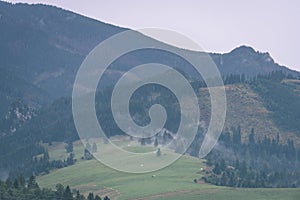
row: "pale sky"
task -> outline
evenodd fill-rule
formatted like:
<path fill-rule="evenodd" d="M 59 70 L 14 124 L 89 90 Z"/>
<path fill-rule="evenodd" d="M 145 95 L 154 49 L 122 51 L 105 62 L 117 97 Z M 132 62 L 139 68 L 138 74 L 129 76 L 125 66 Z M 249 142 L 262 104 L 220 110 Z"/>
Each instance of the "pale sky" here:
<path fill-rule="evenodd" d="M 294 0 L 253 0 L 249 1 L 235 0 L 228 0 L 224 1 L 220 0 L 188 0 L 184 1 L 170 0 L 8 0 L 13 2 L 40 3 L 54 5 L 105 22 L 124 27 L 135 29 L 151 27 L 173 30 L 182 34 L 197 42 L 205 51 L 222 53 L 227 52 L 240 45 L 248 45 L 261 52 L 269 52 L 276 62 L 282 65 L 286 65 L 290 68 L 300 71 L 300 1 Z"/>

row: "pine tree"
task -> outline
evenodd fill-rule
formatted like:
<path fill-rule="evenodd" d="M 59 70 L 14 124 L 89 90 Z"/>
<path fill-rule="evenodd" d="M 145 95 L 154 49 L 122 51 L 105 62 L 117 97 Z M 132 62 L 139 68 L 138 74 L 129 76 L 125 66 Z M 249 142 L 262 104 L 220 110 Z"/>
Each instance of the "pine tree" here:
<path fill-rule="evenodd" d="M 71 190 L 69 186 L 67 186 L 63 194 L 63 196 L 62 200 L 73 200 L 73 196 L 71 192 Z"/>
<path fill-rule="evenodd" d="M 159 147 L 156 153 L 156 156 L 159 157 L 161 156 L 161 151 Z"/>
<path fill-rule="evenodd" d="M 25 188 L 25 184 L 26 182 L 24 176 L 20 175 L 18 178 L 19 185 L 21 188 Z"/>
<path fill-rule="evenodd" d="M 61 184 L 57 184 L 56 187 L 55 195 L 57 200 L 62 200 L 62 199 L 64 192 L 64 186 Z"/>
<path fill-rule="evenodd" d="M 93 193 L 89 193 L 87 200 L 94 200 L 94 194 Z"/>
<path fill-rule="evenodd" d="M 221 171 L 225 171 L 226 167 L 226 164 L 224 159 L 222 159 L 220 163 L 220 169 Z"/>
<path fill-rule="evenodd" d="M 110 197 L 109 199 L 106 195 L 103 200 L 110 200 Z"/>
<path fill-rule="evenodd" d="M 95 143 L 93 143 L 92 150 L 93 153 L 96 153 L 97 151 L 97 144 Z"/>
<path fill-rule="evenodd" d="M 255 144 L 254 134 L 254 130 L 252 127 L 251 132 L 249 135 L 249 145 L 252 146 Z"/>
<path fill-rule="evenodd" d="M 95 200 L 101 200 L 101 199 L 97 194 L 95 197 Z"/>
<path fill-rule="evenodd" d="M 86 148 L 90 153 L 92 149 L 91 150 L 91 146 L 88 142 L 86 145 Z"/>
<path fill-rule="evenodd" d="M 146 145 L 146 139 L 145 138 L 142 138 L 141 137 L 140 142 L 142 146 Z"/>
<path fill-rule="evenodd" d="M 31 176 L 29 179 L 28 184 L 27 186 L 29 190 L 32 189 L 39 189 L 39 187 L 36 181 L 36 180 L 35 176 Z"/>
<path fill-rule="evenodd" d="M 220 163 L 216 163 L 214 169 L 213 167 L 213 172 L 218 175 L 221 174 L 221 170 L 219 164 Z"/>
<path fill-rule="evenodd" d="M 156 148 L 158 145 L 158 140 L 159 139 L 155 138 L 154 145 Z"/>
<path fill-rule="evenodd" d="M 239 169 L 241 177 L 246 177 L 247 173 L 247 166 L 245 161 L 244 160 L 240 166 L 240 171 Z"/>
<path fill-rule="evenodd" d="M 19 189 L 19 184 L 17 179 L 15 179 L 13 185 L 15 189 Z"/>
<path fill-rule="evenodd" d="M 73 152 L 73 144 L 74 143 L 71 142 L 67 143 L 67 144 L 65 148 L 67 153 L 69 153 Z"/>
<path fill-rule="evenodd" d="M 82 197 L 79 191 L 80 190 L 77 190 L 75 200 L 82 200 Z"/>

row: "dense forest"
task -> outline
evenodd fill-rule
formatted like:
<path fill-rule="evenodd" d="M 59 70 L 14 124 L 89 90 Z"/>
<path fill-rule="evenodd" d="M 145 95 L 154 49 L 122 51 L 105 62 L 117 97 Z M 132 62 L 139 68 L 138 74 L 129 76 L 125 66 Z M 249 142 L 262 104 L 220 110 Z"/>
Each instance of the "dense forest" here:
<path fill-rule="evenodd" d="M 251 131 L 247 141 L 242 142 L 241 135 L 241 127 L 233 128 L 222 134 L 218 144 L 214 149 L 207 157 L 207 165 L 209 166 L 206 171 L 207 173 L 203 178 L 206 182 L 218 185 L 234 187 L 300 187 L 300 148 L 296 148 L 292 140 L 289 140 L 285 143 L 281 143 L 278 134 L 276 138 L 270 138 L 266 136 L 263 138 L 255 138 L 254 128 Z"/>
<path fill-rule="evenodd" d="M 90 192 L 87 197 L 83 196 L 77 189 L 72 189 L 68 186 L 64 187 L 61 183 L 56 185 L 56 190 L 46 189 L 40 188 L 34 176 L 31 176 L 27 182 L 23 176 L 18 176 L 15 180 L 8 179 L 4 182 L 0 180 L 0 200 L 101 200 L 101 197 Z M 109 197 L 105 196 L 102 200 L 109 200 Z"/>

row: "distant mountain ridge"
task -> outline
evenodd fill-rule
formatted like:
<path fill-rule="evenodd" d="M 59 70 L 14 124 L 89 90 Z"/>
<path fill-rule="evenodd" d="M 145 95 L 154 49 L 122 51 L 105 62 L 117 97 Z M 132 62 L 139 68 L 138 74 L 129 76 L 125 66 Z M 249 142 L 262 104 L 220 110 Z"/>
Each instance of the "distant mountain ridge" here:
<path fill-rule="evenodd" d="M 87 54 L 98 44 L 102 41 L 111 36 L 127 29 L 108 24 L 89 18 L 52 6 L 43 5 L 13 4 L 0 1 L 0 26 L 1 30 L 0 45 L 0 70 L 3 76 L 15 76 L 14 81 L 22 80 L 32 87 L 40 88 L 48 97 L 41 97 L 47 99 L 53 99 L 64 96 L 70 96 L 75 75 L 81 63 Z M 296 77 L 299 76 L 299 73 L 274 63 L 273 59 L 266 53 L 262 54 L 254 51 L 251 47 L 242 46 L 226 54 L 220 54 L 212 53 L 210 54 L 218 67 L 222 75 L 235 74 L 243 74 L 251 76 L 268 73 L 275 70 L 281 70 Z M 146 59 L 138 57 L 131 57 L 131 64 L 136 60 L 141 63 Z M 167 56 L 158 59 L 166 60 L 172 66 L 172 60 Z M 20 94 L 19 98 L 28 98 L 24 95 Z M 185 70 L 184 64 L 180 69 Z M 6 83 L 9 87 L 10 83 Z"/>
<path fill-rule="evenodd" d="M 0 93 L 1 99 L 0 112 L 0 116 L 7 114 L 9 105 L 21 99 L 26 103 L 34 106 L 49 103 L 58 98 L 71 95 L 74 80 L 77 70 L 87 54 L 99 43 L 113 35 L 129 29 L 119 27 L 101 22 L 81 15 L 52 6 L 38 4 L 34 5 L 22 4 L 23 3 L 13 4 L 0 1 L 0 27 L 1 31 L 0 44 Z M 280 70 L 294 77 L 300 77 L 299 72 L 289 69 L 274 62 L 268 53 L 261 53 L 256 51 L 250 47 L 242 46 L 224 54 L 210 53 L 211 57 L 218 67 L 222 75 L 225 76 L 232 74 L 243 74 L 249 78 L 261 74 L 266 74 L 276 70 Z M 133 64 L 142 64 L 154 59 L 167 65 L 174 66 L 183 72 L 191 73 L 185 63 L 176 60 L 168 54 L 162 54 L 160 52 L 150 51 L 135 54 L 127 58 L 121 59 L 115 70 L 106 81 L 114 80 L 119 76 L 121 71 L 126 71 L 127 67 Z M 183 50 L 197 57 L 198 52 Z"/>
<path fill-rule="evenodd" d="M 294 77 L 299 77 L 299 72 L 288 68 L 284 66 L 282 66 L 275 62 L 268 52 L 263 52 L 255 51 L 252 47 L 246 46 L 241 46 L 234 49 L 228 53 L 223 54 L 211 53 L 210 54 L 220 71 L 222 75 L 229 74 L 244 74 L 248 76 L 254 76 L 260 74 L 267 74 L 273 71 L 281 71 Z"/>

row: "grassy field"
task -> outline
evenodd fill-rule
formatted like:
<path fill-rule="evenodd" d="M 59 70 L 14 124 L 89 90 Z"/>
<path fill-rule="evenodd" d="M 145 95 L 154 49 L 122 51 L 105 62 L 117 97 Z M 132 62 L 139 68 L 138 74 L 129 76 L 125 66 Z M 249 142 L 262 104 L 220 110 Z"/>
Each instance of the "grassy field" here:
<path fill-rule="evenodd" d="M 192 180 L 201 178 L 201 174 L 197 173 L 204 165 L 203 160 L 187 156 L 184 156 L 171 165 L 158 171 L 144 174 L 132 174 L 117 171 L 105 166 L 96 160 L 80 160 L 84 148 L 79 141 L 74 144 L 74 152 L 79 160 L 75 165 L 53 171 L 49 174 L 38 177 L 38 182 L 42 187 L 55 188 L 56 183 L 61 183 L 66 186 L 67 185 L 80 190 L 83 193 L 93 192 L 101 196 L 108 195 L 112 200 L 116 199 L 120 200 L 131 199 L 169 199 L 176 200 L 221 199 L 267 199 L 300 199 L 300 189 L 235 189 L 210 185 L 203 183 L 196 183 Z M 67 155 L 64 151 L 64 144 L 60 143 L 56 143 L 49 147 L 50 155 L 54 159 L 61 158 Z M 129 148 L 127 145 L 126 149 L 137 152 L 145 152 L 145 150 L 153 151 L 153 147 L 147 146 L 142 149 L 140 147 L 131 145 Z M 119 158 L 121 163 L 123 158 Z"/>
<path fill-rule="evenodd" d="M 215 188 L 209 189 L 200 189 L 200 190 L 183 193 L 175 193 L 168 195 L 169 194 L 162 195 L 158 195 L 150 197 L 142 198 L 148 200 L 152 199 L 152 200 L 156 199 L 173 200 L 242 200 L 240 199 L 247 200 L 266 200 L 270 199 L 275 200 L 298 200 L 300 196 L 300 190 L 294 189 L 249 189 Z"/>
<path fill-rule="evenodd" d="M 62 160 L 67 159 L 68 155 L 68 154 L 65 149 L 66 144 L 61 142 L 55 142 L 50 146 L 47 144 L 45 144 L 46 148 L 48 149 L 49 155 L 51 160 Z M 81 142 L 82 141 L 76 141 L 78 142 L 74 142 L 73 147 L 73 152 L 75 155 L 75 157 L 79 162 L 82 156 L 83 156 L 84 148 Z"/>

